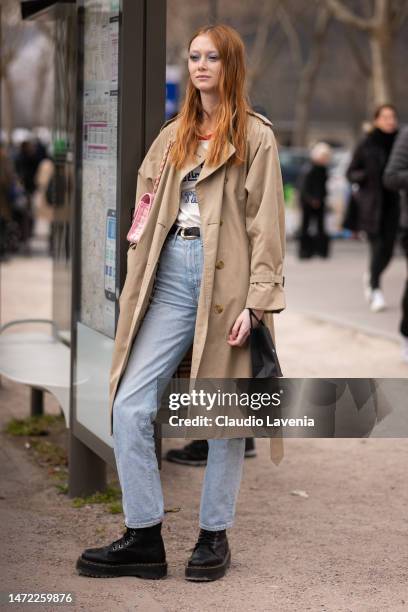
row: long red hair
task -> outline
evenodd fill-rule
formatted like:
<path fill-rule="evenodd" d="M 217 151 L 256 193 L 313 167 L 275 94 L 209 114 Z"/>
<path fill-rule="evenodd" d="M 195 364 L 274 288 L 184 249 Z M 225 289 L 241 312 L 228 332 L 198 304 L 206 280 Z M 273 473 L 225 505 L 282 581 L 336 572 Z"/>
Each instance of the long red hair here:
<path fill-rule="evenodd" d="M 246 143 L 246 112 L 251 109 L 246 92 L 246 83 L 245 48 L 242 39 L 236 30 L 226 25 L 219 24 L 199 28 L 192 36 L 188 45 L 189 50 L 193 40 L 199 35 L 206 34 L 210 36 L 220 56 L 221 66 L 219 85 L 220 102 L 216 116 L 216 127 L 207 156 L 206 165 L 217 165 L 222 161 L 228 138 L 237 149 L 230 163 L 238 165 L 245 161 Z M 177 169 L 181 168 L 187 161 L 193 161 L 198 143 L 199 125 L 203 117 L 203 109 L 199 90 L 193 84 L 189 75 L 187 84 L 185 97 L 178 116 L 180 121 L 170 159 Z"/>

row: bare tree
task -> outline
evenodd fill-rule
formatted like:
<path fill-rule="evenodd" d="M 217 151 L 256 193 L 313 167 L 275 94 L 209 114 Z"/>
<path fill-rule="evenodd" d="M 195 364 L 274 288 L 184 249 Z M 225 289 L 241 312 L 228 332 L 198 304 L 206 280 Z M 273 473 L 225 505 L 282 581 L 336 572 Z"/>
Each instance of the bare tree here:
<path fill-rule="evenodd" d="M 304 23 L 309 21 L 310 5 L 306 6 L 294 2 L 277 0 L 264 0 L 263 4 L 257 5 L 258 15 L 257 21 L 252 26 L 254 32 L 253 41 L 249 48 L 249 60 L 248 83 L 249 89 L 253 90 L 265 69 L 276 61 L 279 62 L 279 53 L 286 43 L 288 45 L 294 71 L 300 75 L 295 106 L 295 130 L 294 141 L 299 146 L 304 146 L 306 142 L 311 104 L 323 55 L 330 18 L 330 12 L 326 7 L 322 7 L 315 3 L 313 8 L 317 8 L 312 39 L 308 46 L 309 50 L 306 58 L 302 46 L 305 30 Z M 294 24 L 302 23 L 302 31 L 300 34 Z"/>
<path fill-rule="evenodd" d="M 389 44 L 391 58 L 394 44 L 399 39 L 396 35 L 407 17 L 408 0 L 313 0 L 307 3 L 296 0 L 261 0 L 257 3 L 247 3 L 240 0 L 217 2 L 217 18 L 219 22 L 230 23 L 239 31 L 245 42 L 248 68 L 247 83 L 251 101 L 264 104 L 269 112 L 282 114 L 290 122 L 294 106 L 294 142 L 302 147 L 307 141 L 307 133 L 312 105 L 316 94 L 323 103 L 327 117 L 339 110 L 354 116 L 353 121 L 358 125 L 368 103 L 388 98 L 391 94 L 379 94 L 392 79 L 392 72 L 399 69 L 390 59 L 386 70 L 377 46 L 383 49 Z M 168 37 L 168 59 L 186 66 L 186 42 L 197 26 L 207 22 L 211 6 L 215 4 L 213 0 L 193 6 L 181 0 L 171 0 L 169 4 Z M 344 77 L 336 80 L 327 70 L 323 73 L 322 69 L 333 65 L 333 56 L 338 69 L 344 69 Z M 333 38 L 328 39 L 329 28 L 334 17 L 346 27 L 333 27 Z M 344 102 L 346 90 L 350 92 L 354 106 L 347 111 Z M 378 40 L 380 29 L 389 29 L 391 40 Z M 339 30 L 345 32 L 345 45 L 337 35 Z M 282 105 L 283 90 L 290 98 Z M 375 95 L 371 93 L 373 82 L 376 86 Z M 344 63 L 337 59 L 344 55 Z M 319 83 L 324 86 L 317 91 Z M 319 79 L 320 72 L 325 81 Z M 324 85 L 328 84 L 330 91 Z"/>
<path fill-rule="evenodd" d="M 253 26 L 254 41 L 248 53 L 249 62 L 248 62 L 247 85 L 248 91 L 251 91 L 255 83 L 262 73 L 264 68 L 267 63 L 271 63 L 271 58 L 275 58 L 278 50 L 282 43 L 279 39 L 275 38 L 273 44 L 273 48 L 268 48 L 269 36 L 272 24 L 276 19 L 278 7 L 282 0 L 263 0 L 258 13 L 256 21 Z"/>
<path fill-rule="evenodd" d="M 345 4 L 343 0 L 321 0 L 333 13 L 335 17 L 345 25 L 359 30 L 368 34 L 371 60 L 371 74 L 374 104 L 377 105 L 386 102 L 392 102 L 394 98 L 393 59 L 393 48 L 397 33 L 405 21 L 408 15 L 408 8 L 406 0 L 374 0 L 371 14 L 362 16 L 358 15 Z"/>
<path fill-rule="evenodd" d="M 19 4 L 14 0 L 1 0 L 1 17 L 2 21 L 1 25 L 0 56 L 0 84 L 2 84 L 2 103 L 1 107 L 3 119 L 1 122 L 9 139 L 14 125 L 14 88 L 12 80 L 10 77 L 10 66 L 16 58 L 22 41 L 22 35 L 23 33 L 20 21 Z"/>
<path fill-rule="evenodd" d="M 320 6 L 317 10 L 315 25 L 308 58 L 301 70 L 300 78 L 295 107 L 295 126 L 293 140 L 295 146 L 305 146 L 307 139 L 307 130 L 309 122 L 311 103 L 320 67 L 322 62 L 329 24 L 331 16 L 330 11 L 324 6 Z"/>
<path fill-rule="evenodd" d="M 2 112 L 3 126 L 10 140 L 12 131 L 16 126 L 16 94 L 18 90 L 20 96 L 27 96 L 25 89 L 29 92 L 31 115 L 30 121 L 34 125 L 43 125 L 47 109 L 44 102 L 47 91 L 47 84 L 49 73 L 53 67 L 54 29 L 52 24 L 44 22 L 22 22 L 20 4 L 17 0 L 1 0 L 1 16 L 2 20 L 0 48 L 0 79 L 2 83 Z M 36 50 L 41 49 L 38 58 L 31 69 L 29 81 L 23 81 L 18 84 L 18 89 L 13 74 L 13 65 L 22 51 L 26 40 L 25 35 L 29 29 L 39 34 L 35 39 Z"/>
<path fill-rule="evenodd" d="M 46 86 L 49 73 L 54 70 L 54 50 L 57 43 L 55 27 L 53 22 L 38 22 L 38 28 L 44 37 L 43 48 L 36 65 L 35 88 L 33 96 L 33 125 L 44 125 L 44 100 L 47 90 Z"/>

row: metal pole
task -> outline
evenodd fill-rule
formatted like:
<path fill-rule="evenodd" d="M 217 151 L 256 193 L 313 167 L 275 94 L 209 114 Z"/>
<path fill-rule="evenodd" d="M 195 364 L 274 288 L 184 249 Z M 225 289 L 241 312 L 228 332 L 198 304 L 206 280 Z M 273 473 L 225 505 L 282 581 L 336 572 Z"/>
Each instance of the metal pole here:
<path fill-rule="evenodd" d="M 67 29 L 69 40 L 65 41 L 67 45 L 74 45 L 76 49 L 75 73 L 77 100 L 75 107 L 75 138 L 74 142 L 75 176 L 75 197 L 71 211 L 72 243 L 72 271 L 71 320 L 71 381 L 74 379 L 77 341 L 76 324 L 80 302 L 80 285 L 81 263 L 80 251 L 81 221 L 80 177 L 82 166 L 82 103 L 83 93 L 82 89 L 83 77 L 83 21 L 84 17 L 83 0 L 75 8 L 69 18 L 74 20 L 76 27 Z M 70 401 L 69 456 L 68 497 L 87 496 L 99 491 L 104 491 L 107 486 L 107 466 L 105 461 L 91 448 L 75 435 L 75 419 L 73 386 L 71 382 Z M 60 76 L 56 73 L 56 80 Z"/>
<path fill-rule="evenodd" d="M 1 136 L 2 124 L 2 91 L 3 71 L 3 67 L 1 63 L 1 58 L 0 61 L 0 134 Z M 2 50 L 2 7 L 0 3 L 0 58 L 3 57 Z"/>
<path fill-rule="evenodd" d="M 2 121 L 2 90 L 3 72 L 3 68 L 1 62 L 1 58 L 3 57 L 2 52 L 2 8 L 0 3 L 0 139 L 1 141 Z M 2 269 L 2 265 L 0 261 L 0 324 L 1 326 L 2 304 L 2 291 L 1 293 L 2 285 L 2 279 L 1 275 Z M 0 376 L 0 387 L 2 387 L 2 379 Z"/>
<path fill-rule="evenodd" d="M 34 388 L 34 386 L 31 390 L 31 416 L 40 416 L 44 414 L 44 400 L 43 395 L 44 393 L 42 389 Z"/>
<path fill-rule="evenodd" d="M 76 436 L 72 434 L 72 428 L 70 428 L 69 445 L 69 473 L 68 494 L 69 498 L 76 497 L 88 496 L 98 491 L 105 491 L 107 484 L 107 465 L 103 460 Z"/>

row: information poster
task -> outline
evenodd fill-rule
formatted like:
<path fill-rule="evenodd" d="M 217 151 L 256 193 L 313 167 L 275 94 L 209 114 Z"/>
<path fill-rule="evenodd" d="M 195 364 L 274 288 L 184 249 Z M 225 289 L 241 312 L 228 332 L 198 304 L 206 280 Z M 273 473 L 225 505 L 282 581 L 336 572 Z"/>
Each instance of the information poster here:
<path fill-rule="evenodd" d="M 82 157 L 83 161 L 81 239 L 81 308 L 80 319 L 82 323 L 110 337 L 114 338 L 116 287 L 116 226 L 118 83 L 119 7 L 119 2 L 110 0 L 85 0 L 84 47 L 83 125 Z"/>

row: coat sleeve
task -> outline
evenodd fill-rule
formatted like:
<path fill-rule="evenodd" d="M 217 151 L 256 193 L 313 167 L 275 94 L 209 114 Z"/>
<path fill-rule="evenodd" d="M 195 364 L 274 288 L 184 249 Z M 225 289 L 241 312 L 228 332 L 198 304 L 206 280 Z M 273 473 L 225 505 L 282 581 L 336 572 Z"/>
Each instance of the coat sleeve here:
<path fill-rule="evenodd" d="M 346 172 L 346 177 L 350 183 L 356 183 L 361 185 L 365 181 L 367 177 L 367 173 L 364 161 L 363 151 L 364 147 L 364 143 L 360 143 L 357 147 L 353 155 L 352 159 Z"/>
<path fill-rule="evenodd" d="M 384 185 L 389 189 L 394 190 L 404 190 L 408 191 L 408 126 L 398 136 L 393 148 L 383 176 Z"/>
<path fill-rule="evenodd" d="M 245 188 L 247 194 L 246 209 L 246 229 L 249 241 L 250 255 L 250 273 L 249 288 L 246 301 L 246 307 L 263 310 L 267 312 L 280 312 L 286 307 L 283 286 L 284 282 L 283 271 L 283 261 L 285 253 L 285 216 L 283 190 L 281 171 L 276 143 L 272 128 L 263 126 L 260 130 L 260 140 L 246 177 Z"/>

